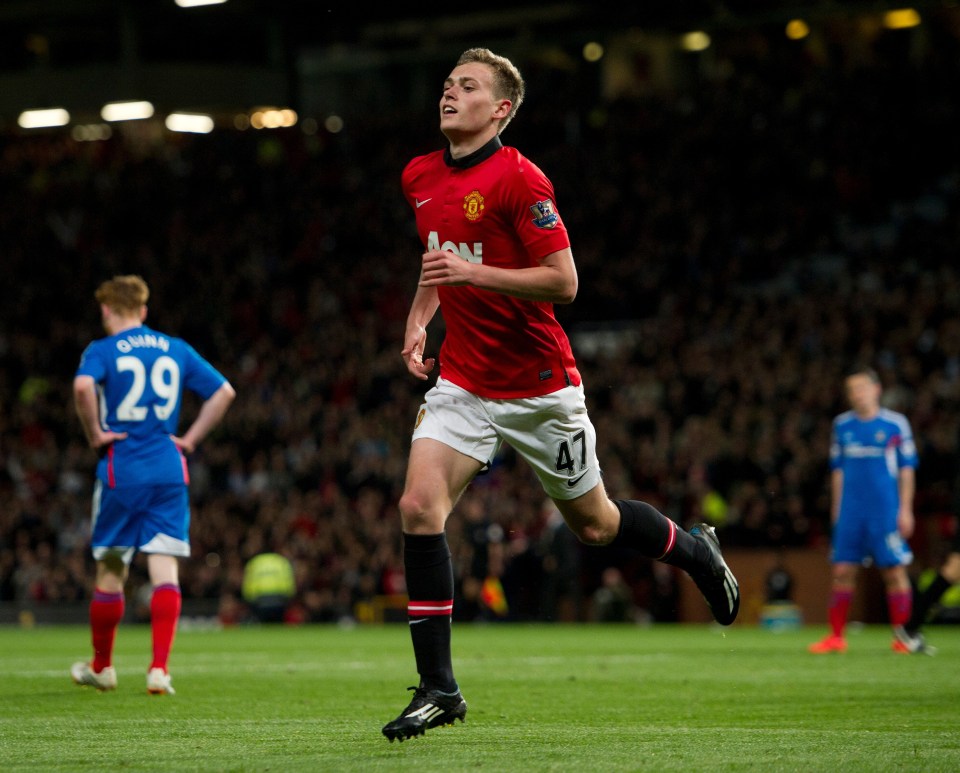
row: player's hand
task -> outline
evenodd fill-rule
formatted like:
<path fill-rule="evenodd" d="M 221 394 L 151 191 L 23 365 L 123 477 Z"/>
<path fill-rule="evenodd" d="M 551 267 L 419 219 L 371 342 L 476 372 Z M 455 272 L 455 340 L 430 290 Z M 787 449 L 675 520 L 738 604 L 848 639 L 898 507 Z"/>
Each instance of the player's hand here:
<path fill-rule="evenodd" d="M 422 359 L 426 340 L 426 329 L 422 327 L 417 327 L 407 332 L 401 355 L 409 372 L 419 379 L 426 380 L 429 373 L 433 370 L 435 363 L 435 358 Z"/>
<path fill-rule="evenodd" d="M 186 440 L 181 437 L 170 435 L 170 438 L 178 449 L 185 454 L 190 454 L 194 452 L 195 448 L 195 444 Z"/>
<path fill-rule="evenodd" d="M 451 286 L 459 286 L 471 284 L 473 273 L 477 265 L 464 260 L 450 251 L 438 250 L 432 250 L 423 254 L 421 274 L 419 284 L 425 287 L 444 285 Z"/>
<path fill-rule="evenodd" d="M 909 539 L 913 536 L 915 528 L 915 519 L 912 510 L 902 509 L 898 513 L 898 529 L 901 536 L 905 539 Z"/>
<path fill-rule="evenodd" d="M 120 433 L 111 431 L 98 431 L 90 441 L 90 448 L 100 451 L 115 442 L 127 439 L 128 433 L 124 432 Z"/>

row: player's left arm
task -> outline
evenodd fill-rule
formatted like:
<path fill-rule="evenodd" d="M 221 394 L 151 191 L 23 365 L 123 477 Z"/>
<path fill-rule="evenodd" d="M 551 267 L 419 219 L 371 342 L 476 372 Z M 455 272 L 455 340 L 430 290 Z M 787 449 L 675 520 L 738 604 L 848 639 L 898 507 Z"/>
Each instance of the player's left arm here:
<path fill-rule="evenodd" d="M 544 256 L 536 266 L 517 269 L 502 268 L 480 263 L 471 263 L 448 251 L 432 250 L 423 254 L 420 286 L 433 287 L 441 285 L 468 285 L 528 300 L 564 304 L 571 303 L 576 297 L 578 286 L 578 276 L 571 249 L 567 247 Z"/>
<path fill-rule="evenodd" d="M 898 473 L 898 488 L 899 498 L 898 521 L 898 529 L 902 537 L 909 539 L 913 534 L 915 527 L 915 521 L 913 505 L 915 490 L 915 469 L 910 466 L 901 466 Z"/>
<path fill-rule="evenodd" d="M 171 436 L 172 441 L 182 451 L 188 454 L 193 452 L 197 446 L 220 422 L 236 396 L 236 392 L 230 383 L 225 381 L 212 395 L 203 402 L 194 421 L 182 436 Z"/>

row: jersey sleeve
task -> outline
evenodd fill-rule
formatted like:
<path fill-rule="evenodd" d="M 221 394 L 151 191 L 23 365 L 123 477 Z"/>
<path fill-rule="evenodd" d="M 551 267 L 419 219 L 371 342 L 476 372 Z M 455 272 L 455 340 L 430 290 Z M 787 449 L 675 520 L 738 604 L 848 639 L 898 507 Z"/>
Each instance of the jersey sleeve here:
<path fill-rule="evenodd" d="M 829 452 L 829 465 L 831 470 L 836 470 L 841 468 L 843 463 L 843 452 L 839 437 L 838 421 L 836 419 L 833 423 L 831 433 L 831 442 Z"/>
<path fill-rule="evenodd" d="M 205 359 L 189 344 L 182 342 L 184 350 L 184 387 L 195 393 L 205 400 L 211 396 L 228 380 Z"/>
<path fill-rule="evenodd" d="M 533 259 L 539 260 L 554 252 L 570 247 L 569 237 L 557 207 L 553 185 L 541 169 L 527 159 L 521 156 L 507 188 L 506 202 L 513 219 L 513 225 L 527 252 Z"/>
<path fill-rule="evenodd" d="M 900 442 L 897 447 L 897 458 L 898 468 L 908 467 L 916 469 L 918 467 L 919 461 L 915 442 L 910 423 L 905 417 L 901 417 L 898 422 L 900 426 Z"/>
<path fill-rule="evenodd" d="M 92 342 L 86 348 L 81 356 L 79 364 L 75 376 L 89 376 L 93 378 L 96 383 L 102 383 L 107 374 L 107 363 L 102 351 L 102 347 L 98 346 L 96 342 Z"/>

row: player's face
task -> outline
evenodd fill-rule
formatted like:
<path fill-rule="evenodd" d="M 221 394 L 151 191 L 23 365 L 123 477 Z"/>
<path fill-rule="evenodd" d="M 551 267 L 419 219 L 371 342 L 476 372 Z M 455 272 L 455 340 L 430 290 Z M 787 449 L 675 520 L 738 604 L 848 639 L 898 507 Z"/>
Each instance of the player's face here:
<path fill-rule="evenodd" d="M 457 66 L 444 83 L 443 92 L 440 102 L 440 129 L 449 138 L 452 134 L 458 138 L 484 132 L 506 115 L 511 104 L 509 100 L 496 98 L 493 89 L 493 73 L 491 68 L 484 64 L 475 62 Z"/>
<path fill-rule="evenodd" d="M 879 405 L 881 386 L 865 374 L 856 374 L 846 378 L 846 395 L 851 406 L 858 415 L 868 415 L 873 413 Z"/>

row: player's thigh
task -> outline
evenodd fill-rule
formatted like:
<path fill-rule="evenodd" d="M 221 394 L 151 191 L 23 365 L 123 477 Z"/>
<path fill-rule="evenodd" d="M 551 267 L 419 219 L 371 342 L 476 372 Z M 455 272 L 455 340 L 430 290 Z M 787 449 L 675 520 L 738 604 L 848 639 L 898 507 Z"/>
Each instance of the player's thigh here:
<path fill-rule="evenodd" d="M 149 487 L 139 515 L 139 529 L 137 546 L 140 552 L 149 554 L 154 553 L 172 556 L 186 557 L 190 556 L 189 534 L 190 512 L 188 491 L 186 485 L 176 484 L 172 485 Z"/>
<path fill-rule="evenodd" d="M 400 503 L 401 512 L 406 519 L 424 517 L 445 519 L 465 488 L 477 473 L 489 465 L 500 448 L 501 440 L 478 398 L 470 393 L 439 378 L 436 386 L 429 390 L 418 413 L 412 437 L 404 490 Z"/>
<path fill-rule="evenodd" d="M 468 484 L 484 466 L 480 461 L 459 451 L 443 442 L 431 438 L 421 437 L 411 443 L 404 493 L 404 498 L 414 498 L 420 500 L 439 500 L 442 506 L 451 508 Z"/>
<path fill-rule="evenodd" d="M 118 568 L 118 562 L 124 566 L 129 566 L 137 544 L 138 523 L 137 516 L 140 505 L 142 493 L 139 489 L 127 488 L 111 488 L 98 479 L 95 484 L 92 505 L 92 520 L 91 547 L 94 558 L 110 571 L 115 573 Z"/>

